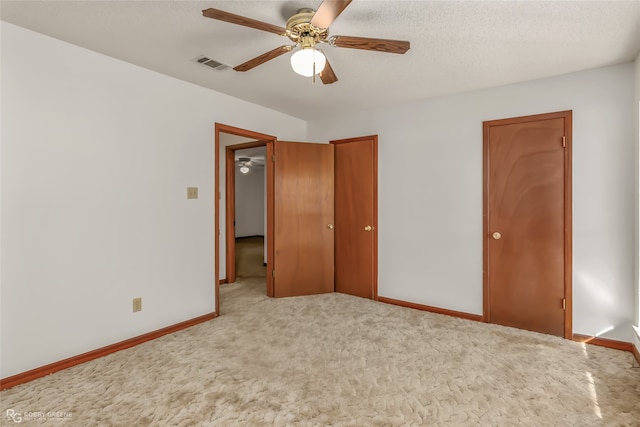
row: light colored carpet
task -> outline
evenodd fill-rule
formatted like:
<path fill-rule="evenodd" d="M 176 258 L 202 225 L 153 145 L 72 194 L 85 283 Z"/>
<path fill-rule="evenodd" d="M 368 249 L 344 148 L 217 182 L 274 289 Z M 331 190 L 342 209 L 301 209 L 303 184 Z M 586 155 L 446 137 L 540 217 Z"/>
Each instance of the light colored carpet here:
<path fill-rule="evenodd" d="M 69 421 L 49 420 L 46 425 L 109 426 L 398 426 L 403 425 L 520 426 L 640 426 L 640 374 L 630 353 L 572 342 L 554 337 L 393 306 L 341 294 L 275 299 L 265 297 L 263 279 L 248 279 L 221 287 L 221 317 L 180 332 L 66 370 L 1 393 L 2 425 L 12 425 L 5 417 L 6 410 L 25 411 L 64 411 L 73 413 Z"/>
<path fill-rule="evenodd" d="M 264 238 L 258 236 L 250 237 L 236 238 L 236 252 L 235 250 L 236 260 L 235 265 L 237 278 L 258 277 L 266 277 L 266 266 L 264 266 Z"/>

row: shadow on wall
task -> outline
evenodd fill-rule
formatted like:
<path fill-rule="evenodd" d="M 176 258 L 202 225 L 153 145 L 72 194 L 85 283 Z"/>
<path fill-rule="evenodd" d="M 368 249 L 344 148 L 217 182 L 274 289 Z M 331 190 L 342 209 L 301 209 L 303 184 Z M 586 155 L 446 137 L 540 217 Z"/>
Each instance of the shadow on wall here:
<path fill-rule="evenodd" d="M 619 307 L 616 305 L 614 291 L 609 289 L 605 282 L 597 277 L 584 271 L 576 272 L 573 284 L 574 306 L 574 319 L 576 308 L 590 309 L 591 313 L 583 313 L 581 323 L 586 330 L 573 331 L 575 332 L 593 337 L 600 337 L 631 342 L 631 319 L 625 318 Z M 598 302 L 596 307 L 588 302 Z"/>

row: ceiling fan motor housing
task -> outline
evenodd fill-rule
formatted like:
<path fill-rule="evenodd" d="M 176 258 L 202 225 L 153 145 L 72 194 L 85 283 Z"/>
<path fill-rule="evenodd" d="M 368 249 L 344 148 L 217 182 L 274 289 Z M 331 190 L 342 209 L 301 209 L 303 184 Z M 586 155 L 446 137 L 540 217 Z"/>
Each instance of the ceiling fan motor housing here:
<path fill-rule="evenodd" d="M 305 8 L 300 10 L 287 21 L 286 30 L 286 35 L 294 42 L 301 45 L 302 48 L 308 47 L 312 47 L 317 43 L 326 42 L 328 35 L 328 30 L 325 28 L 318 28 L 311 25 L 310 23 L 315 13 L 314 9 Z"/>

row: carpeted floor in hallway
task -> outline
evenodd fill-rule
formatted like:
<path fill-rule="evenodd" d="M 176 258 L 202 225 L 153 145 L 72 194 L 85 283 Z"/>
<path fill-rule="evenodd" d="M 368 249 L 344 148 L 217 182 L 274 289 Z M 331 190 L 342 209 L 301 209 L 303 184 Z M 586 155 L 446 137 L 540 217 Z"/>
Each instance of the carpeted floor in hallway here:
<path fill-rule="evenodd" d="M 253 236 L 249 237 L 236 238 L 235 244 L 236 248 L 235 254 L 236 256 L 236 276 L 240 278 L 253 277 L 266 277 L 266 267 L 264 264 L 264 238 L 260 236 Z"/>

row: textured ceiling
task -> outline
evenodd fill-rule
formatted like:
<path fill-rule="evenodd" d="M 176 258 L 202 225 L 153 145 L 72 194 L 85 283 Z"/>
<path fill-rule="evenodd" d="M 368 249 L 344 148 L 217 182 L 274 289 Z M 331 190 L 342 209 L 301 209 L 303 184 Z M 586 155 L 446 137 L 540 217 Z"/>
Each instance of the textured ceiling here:
<path fill-rule="evenodd" d="M 284 27 L 286 18 L 302 7 L 317 7 L 321 1 L 235 1 L 1 1 L 0 16 L 2 20 L 168 75 L 219 91 L 305 119 L 321 115 L 402 103 L 424 98 L 518 82 L 634 60 L 640 48 L 640 1 L 505 1 L 386 1 L 354 0 L 330 27 L 330 34 L 409 40 L 412 48 L 404 55 L 322 46 L 340 81 L 332 85 L 312 84 L 311 79 L 299 76 L 290 69 L 288 53 L 247 72 L 216 71 L 196 63 L 194 59 L 203 54 L 228 65 L 235 66 L 276 47 L 291 43 L 284 37 L 203 17 L 201 10 L 212 7 Z"/>

